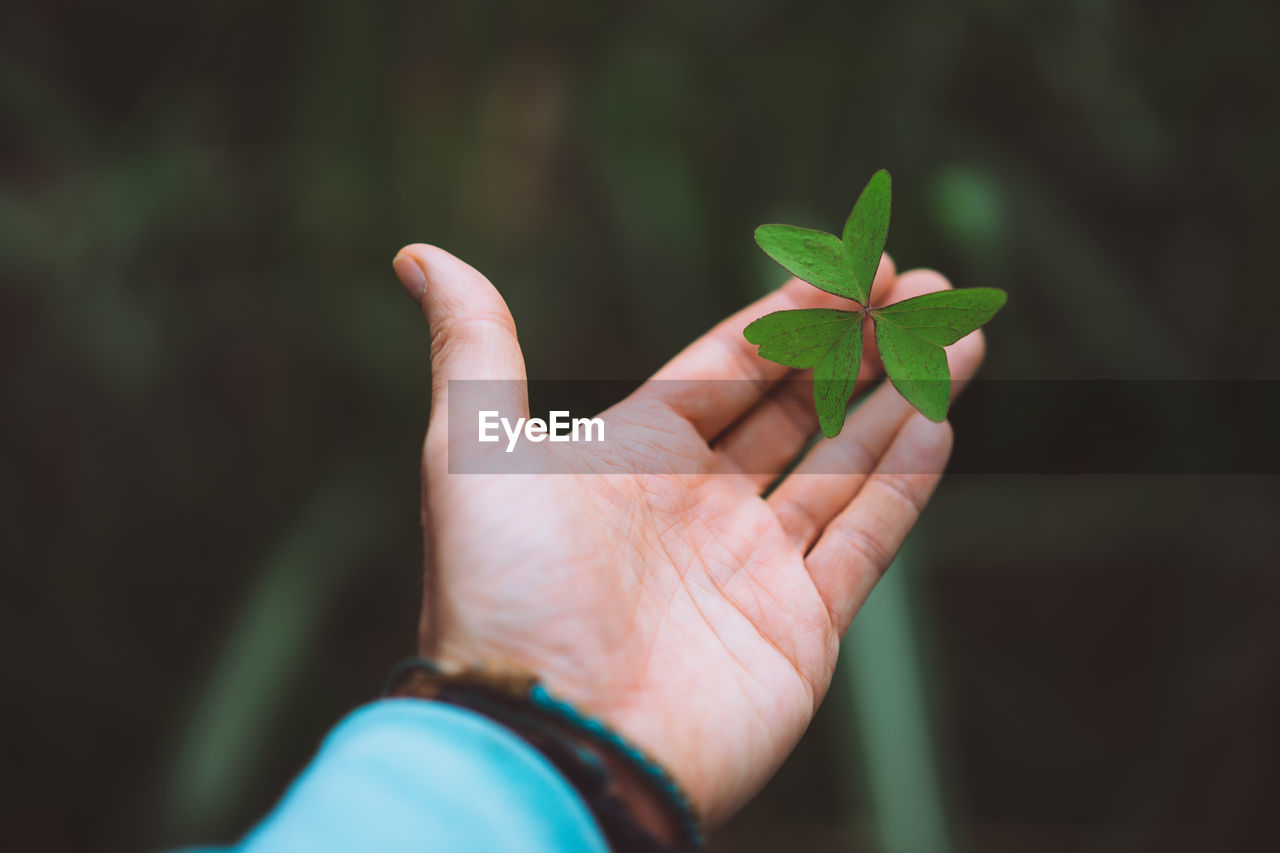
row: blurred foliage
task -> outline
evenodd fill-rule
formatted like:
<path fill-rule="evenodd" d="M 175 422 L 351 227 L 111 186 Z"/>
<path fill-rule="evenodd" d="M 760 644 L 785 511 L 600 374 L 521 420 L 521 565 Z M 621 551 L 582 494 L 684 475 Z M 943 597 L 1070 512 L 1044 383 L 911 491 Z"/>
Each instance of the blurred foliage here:
<path fill-rule="evenodd" d="M 533 377 L 644 377 L 703 329 L 780 278 L 750 240 L 755 224 L 839 222 L 871 170 L 892 169 L 897 199 L 889 248 L 901 266 L 937 266 L 959 285 L 1004 287 L 1011 303 L 991 328 L 987 377 L 1277 377 L 1280 294 L 1270 271 L 1280 177 L 1278 7 L 1260 3 L 942 2 L 895 4 L 689 0 L 627 4 L 248 2 L 83 4 L 19 1 L 0 10 L 0 356 L 4 376 L 0 636 L 9 650 L 5 766 L 15 780 L 0 838 L 4 850 L 122 849 L 233 836 L 266 809 L 335 718 L 375 693 L 388 664 L 412 647 L 418 601 L 417 454 L 426 413 L 427 333 L 388 269 L 398 246 L 422 239 L 449 248 L 489 275 L 513 307 Z M 1269 829 L 1280 780 L 1276 487 L 1269 478 L 960 478 L 946 484 L 926 518 L 910 580 L 951 840 L 962 850 L 1242 849 Z M 829 848 L 877 839 L 856 747 L 833 752 L 858 712 L 835 696 L 767 792 L 720 836 L 721 849 Z M 958 441 L 992 414 L 956 409 Z"/>

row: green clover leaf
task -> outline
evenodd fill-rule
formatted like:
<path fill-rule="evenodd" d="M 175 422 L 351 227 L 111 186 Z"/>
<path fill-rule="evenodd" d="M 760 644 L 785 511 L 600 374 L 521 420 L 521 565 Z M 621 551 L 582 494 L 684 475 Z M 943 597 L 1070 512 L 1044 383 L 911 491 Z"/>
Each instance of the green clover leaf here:
<path fill-rule="evenodd" d="M 865 301 L 866 294 L 859 285 L 840 239 L 825 232 L 788 225 L 773 224 L 760 226 L 755 233 L 756 242 L 767 254 L 795 276 L 827 292 L 861 302 Z"/>
<path fill-rule="evenodd" d="M 988 322 L 1006 302 L 1006 293 L 995 288 L 971 288 L 927 294 L 882 307 L 870 306 L 872 284 L 886 242 L 891 209 L 891 177 L 883 168 L 872 176 L 845 223 L 842 239 L 820 231 L 779 224 L 763 225 L 755 231 L 756 241 L 767 254 L 795 276 L 827 292 L 853 300 L 861 310 L 805 309 L 775 312 L 753 321 L 743 332 L 748 341 L 757 345 L 760 357 L 794 368 L 813 368 L 815 407 L 823 433 L 830 438 L 840 433 L 861 362 L 863 317 L 874 321 L 876 341 L 887 376 L 902 396 L 928 418 L 938 422 L 945 420 L 949 406 L 950 374 L 944 349 Z"/>
<path fill-rule="evenodd" d="M 743 332 L 748 341 L 759 346 L 758 353 L 763 358 L 794 368 L 814 368 L 815 407 L 824 433 L 832 437 L 839 432 L 843 424 L 847 401 L 852 394 L 862 356 L 862 313 L 827 309 L 799 309 L 771 313 L 749 324 Z"/>

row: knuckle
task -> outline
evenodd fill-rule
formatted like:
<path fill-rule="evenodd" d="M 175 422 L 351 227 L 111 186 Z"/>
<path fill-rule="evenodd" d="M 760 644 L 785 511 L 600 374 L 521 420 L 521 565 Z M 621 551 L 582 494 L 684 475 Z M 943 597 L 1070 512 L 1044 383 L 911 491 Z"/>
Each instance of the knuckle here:
<path fill-rule="evenodd" d="M 841 440 L 839 446 L 841 455 L 848 467 L 847 473 L 864 474 L 874 470 L 879 458 L 875 452 L 864 440 L 857 436 L 850 429 L 848 438 Z"/>
<path fill-rule="evenodd" d="M 430 342 L 433 365 L 438 368 L 452 359 L 456 354 L 506 341 L 514 337 L 516 333 L 514 323 L 508 312 L 486 311 L 470 314 L 465 317 L 443 321 L 430 331 Z"/>
<path fill-rule="evenodd" d="M 873 567 L 877 573 L 882 572 L 887 568 L 893 557 L 893 550 L 872 530 L 850 525 L 841 525 L 834 530 L 840 542 L 848 552 L 842 561 L 847 565 L 854 566 L 860 563 Z"/>
<path fill-rule="evenodd" d="M 880 484 L 890 498 L 899 504 L 906 512 L 912 522 L 923 510 L 925 501 L 921 490 L 913 487 L 913 482 L 920 475 L 880 474 Z M 929 446 L 926 450 L 939 451 L 950 447 L 950 428 L 948 424 L 946 430 L 939 429 L 930 431 Z"/>

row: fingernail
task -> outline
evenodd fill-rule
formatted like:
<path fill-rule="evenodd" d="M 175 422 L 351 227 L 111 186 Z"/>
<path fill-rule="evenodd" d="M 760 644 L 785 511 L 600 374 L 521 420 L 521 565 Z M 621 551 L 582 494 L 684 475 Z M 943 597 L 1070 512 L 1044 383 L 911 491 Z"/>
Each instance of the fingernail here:
<path fill-rule="evenodd" d="M 402 285 L 412 298 L 420 305 L 423 299 L 426 287 L 426 279 L 425 274 L 421 266 L 416 260 L 406 253 L 399 253 L 393 261 L 393 268 Z"/>

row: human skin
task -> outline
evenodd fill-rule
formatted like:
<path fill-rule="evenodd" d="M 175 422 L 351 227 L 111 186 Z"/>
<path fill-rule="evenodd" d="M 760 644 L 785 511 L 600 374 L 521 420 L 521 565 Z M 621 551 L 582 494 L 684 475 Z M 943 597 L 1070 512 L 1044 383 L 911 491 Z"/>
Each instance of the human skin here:
<path fill-rule="evenodd" d="M 760 789 L 798 742 L 830 686 L 842 635 L 893 557 L 939 481 L 952 445 L 951 426 L 928 421 L 883 382 L 853 411 L 839 437 L 822 441 L 780 482 L 775 482 L 818 428 L 809 382 L 782 382 L 808 375 L 759 358 L 741 333 L 749 322 L 771 311 L 809 307 L 856 308 L 795 279 L 717 325 L 655 373 L 652 380 L 602 415 L 639 429 L 644 472 L 599 474 L 588 459 L 579 475 L 448 473 L 448 380 L 495 379 L 492 402 L 507 417 L 528 417 L 524 363 L 510 311 L 496 289 L 477 271 L 437 247 L 415 244 L 402 249 L 393 263 L 401 282 L 422 308 L 430 330 L 432 402 L 422 462 L 422 517 L 426 550 L 420 653 L 447 664 L 519 668 L 536 674 L 549 691 L 604 721 L 659 761 L 685 789 L 709 828 L 723 822 Z M 872 304 L 885 304 L 951 286 L 940 274 L 922 270 L 898 274 L 886 255 L 876 276 Z M 947 348 L 955 395 L 979 366 L 985 349 L 980 331 Z M 883 370 L 868 333 L 857 393 L 867 393 Z M 571 453 L 574 446 L 540 444 L 536 452 Z"/>

